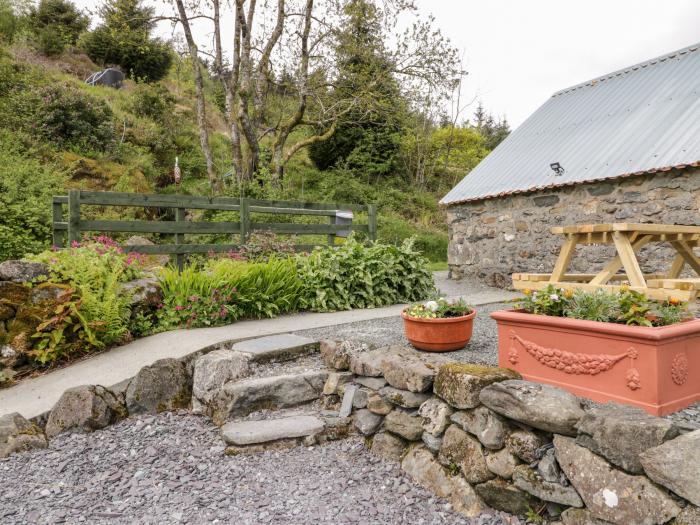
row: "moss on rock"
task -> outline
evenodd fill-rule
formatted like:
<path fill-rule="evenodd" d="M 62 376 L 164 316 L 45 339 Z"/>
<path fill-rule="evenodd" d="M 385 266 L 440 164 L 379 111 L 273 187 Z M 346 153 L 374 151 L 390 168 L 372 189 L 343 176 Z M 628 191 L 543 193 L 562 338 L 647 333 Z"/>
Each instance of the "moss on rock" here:
<path fill-rule="evenodd" d="M 479 394 L 482 389 L 495 382 L 521 378 L 520 374 L 513 370 L 469 363 L 448 363 L 440 367 L 434 383 L 434 393 L 454 407 L 461 409 L 474 408 L 479 404 Z"/>

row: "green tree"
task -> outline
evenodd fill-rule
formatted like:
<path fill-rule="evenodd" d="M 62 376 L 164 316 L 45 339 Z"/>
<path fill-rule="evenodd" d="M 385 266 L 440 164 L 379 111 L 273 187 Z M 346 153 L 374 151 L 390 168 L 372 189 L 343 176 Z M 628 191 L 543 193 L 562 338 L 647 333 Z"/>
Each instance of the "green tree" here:
<path fill-rule="evenodd" d="M 19 26 L 19 20 L 13 7 L 13 3 L 9 0 L 0 0 L 0 43 L 11 43 L 13 40 Z"/>
<path fill-rule="evenodd" d="M 28 20 L 30 28 L 36 38 L 37 44 L 42 53 L 48 56 L 55 56 L 61 54 L 67 46 L 75 45 L 81 33 L 85 31 L 89 24 L 89 19 L 70 0 L 41 0 L 38 5 L 30 10 Z"/>
<path fill-rule="evenodd" d="M 506 118 L 504 117 L 498 120 L 494 119 L 493 115 L 487 112 L 484 108 L 481 102 L 479 102 L 474 114 L 474 122 L 473 126 L 484 138 L 486 146 L 488 150 L 493 150 L 507 137 L 510 132 L 510 128 Z"/>
<path fill-rule="evenodd" d="M 142 0 L 107 0 L 99 10 L 103 23 L 83 39 L 82 46 L 90 58 L 97 63 L 104 65 L 118 65 L 132 78 L 153 82 L 160 80 L 166 75 L 172 63 L 172 49 L 168 43 L 156 38 L 151 38 L 151 33 L 154 27 L 154 8 L 143 5 Z"/>

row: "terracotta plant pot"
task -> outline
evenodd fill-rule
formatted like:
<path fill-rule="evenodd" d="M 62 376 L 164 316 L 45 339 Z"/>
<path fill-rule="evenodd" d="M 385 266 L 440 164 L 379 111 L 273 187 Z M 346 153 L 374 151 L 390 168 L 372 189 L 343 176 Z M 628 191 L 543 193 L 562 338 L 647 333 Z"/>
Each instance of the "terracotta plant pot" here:
<path fill-rule="evenodd" d="M 525 379 L 558 386 L 578 395 L 600 402 L 611 401 L 638 406 L 655 415 L 664 415 L 687 407 L 700 399 L 700 319 L 663 327 L 642 327 L 531 314 L 520 311 L 496 311 L 491 314 L 498 324 L 499 352 L 499 366 L 517 370 Z"/>
<path fill-rule="evenodd" d="M 410 343 L 417 349 L 436 352 L 444 352 L 458 350 L 464 347 L 470 340 L 473 329 L 473 320 L 477 312 L 473 309 L 472 312 L 464 316 L 448 318 L 417 318 L 406 315 L 405 311 L 401 313 L 404 323 L 405 334 Z"/>

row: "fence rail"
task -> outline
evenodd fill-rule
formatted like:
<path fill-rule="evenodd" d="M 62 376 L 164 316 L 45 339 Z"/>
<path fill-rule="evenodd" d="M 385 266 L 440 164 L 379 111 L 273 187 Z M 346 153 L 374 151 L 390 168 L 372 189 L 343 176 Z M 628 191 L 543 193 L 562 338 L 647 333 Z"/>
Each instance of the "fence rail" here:
<path fill-rule="evenodd" d="M 185 255 L 191 253 L 223 252 L 236 249 L 247 242 L 252 232 L 267 231 L 282 234 L 311 235 L 327 235 L 327 243 L 333 246 L 337 233 L 348 231 L 365 232 L 371 240 L 375 240 L 377 231 L 377 214 L 376 205 L 370 204 L 366 205 L 280 201 L 241 198 L 146 194 L 70 190 L 68 196 L 54 196 L 52 212 L 53 226 L 53 245 L 63 247 L 74 241 L 80 241 L 83 232 L 156 233 L 173 235 L 173 243 L 165 244 L 122 246 L 125 250 L 139 253 L 176 255 L 178 266 L 182 267 Z M 120 206 L 175 209 L 175 220 L 85 220 L 82 215 L 84 206 Z M 251 214 L 329 216 L 329 224 L 315 224 L 256 222 L 251 219 Z M 187 209 L 192 210 L 239 211 L 239 220 L 223 222 L 186 220 Z M 228 234 L 240 236 L 240 244 L 187 244 L 184 237 L 191 234 Z M 363 212 L 367 214 L 367 224 L 336 224 L 337 211 Z M 317 245 L 311 244 L 296 245 L 296 249 L 307 250 Z M 69 211 L 66 218 L 64 206 Z"/>

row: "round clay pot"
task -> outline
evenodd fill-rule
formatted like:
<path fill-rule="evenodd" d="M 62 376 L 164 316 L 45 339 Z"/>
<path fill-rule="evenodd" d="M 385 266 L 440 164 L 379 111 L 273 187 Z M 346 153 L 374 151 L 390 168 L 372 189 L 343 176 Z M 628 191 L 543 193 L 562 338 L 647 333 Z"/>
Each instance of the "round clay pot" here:
<path fill-rule="evenodd" d="M 472 310 L 472 312 L 464 316 L 448 318 L 417 318 L 408 316 L 404 310 L 401 314 L 404 321 L 405 334 L 410 343 L 417 349 L 435 352 L 443 352 L 459 350 L 465 346 L 471 338 L 473 327 L 473 320 L 476 314 L 476 310 Z"/>

